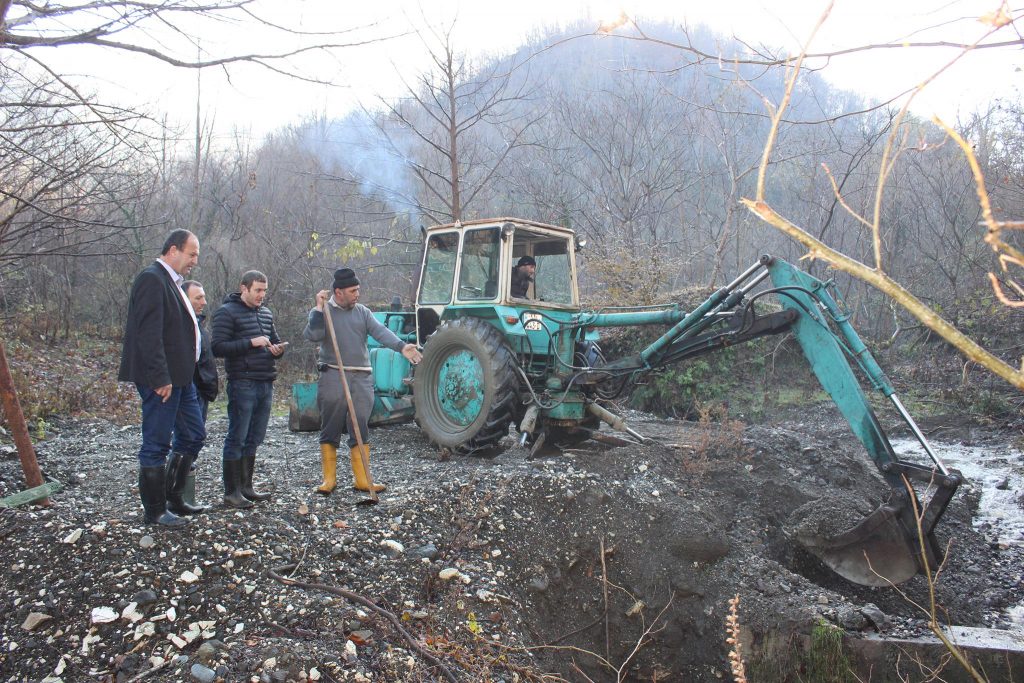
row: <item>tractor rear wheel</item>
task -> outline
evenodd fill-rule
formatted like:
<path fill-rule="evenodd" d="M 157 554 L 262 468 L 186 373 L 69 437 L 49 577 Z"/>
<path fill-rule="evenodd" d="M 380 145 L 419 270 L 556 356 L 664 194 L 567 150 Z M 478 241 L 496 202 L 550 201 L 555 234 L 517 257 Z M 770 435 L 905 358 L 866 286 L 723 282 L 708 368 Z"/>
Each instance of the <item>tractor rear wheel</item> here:
<path fill-rule="evenodd" d="M 507 435 L 519 397 L 515 359 L 502 334 L 493 326 L 484 320 L 476 318 L 461 318 L 445 322 L 425 343 L 422 360 L 416 367 L 414 378 L 415 420 L 435 445 L 465 454 L 496 449 L 501 439 Z"/>

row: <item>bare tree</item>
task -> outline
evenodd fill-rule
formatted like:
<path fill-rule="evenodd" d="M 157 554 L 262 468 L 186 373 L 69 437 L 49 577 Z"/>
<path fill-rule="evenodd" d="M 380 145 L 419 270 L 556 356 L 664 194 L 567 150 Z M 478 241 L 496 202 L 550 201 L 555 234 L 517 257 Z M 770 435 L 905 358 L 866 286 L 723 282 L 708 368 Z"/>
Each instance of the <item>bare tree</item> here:
<path fill-rule="evenodd" d="M 846 209 L 866 230 L 871 240 L 873 257 L 870 265 L 837 250 L 774 209 L 766 199 L 766 167 L 775 149 L 779 127 L 799 76 L 806 49 L 794 63 L 783 98 L 771 110 L 773 124 L 764 148 L 755 197 L 742 199 L 743 204 L 757 216 L 803 245 L 811 258 L 822 260 L 831 266 L 869 284 L 894 300 L 917 319 L 971 359 L 1018 388 L 1024 389 L 1024 371 L 1013 367 L 987 350 L 916 297 L 889 273 L 890 265 L 885 259 L 883 232 L 888 185 L 900 156 L 912 148 L 923 149 L 935 146 L 940 140 L 930 141 L 908 135 L 904 120 L 913 97 L 909 97 L 896 119 L 878 164 L 875 199 L 869 211 L 862 214 L 849 207 L 836 185 L 836 196 Z M 985 227 L 984 241 L 992 250 L 996 263 L 988 277 L 1000 295 L 998 272 L 1009 274 L 1012 266 L 1020 267 L 1024 262 L 1024 253 L 1006 240 L 1006 232 L 1024 227 L 1023 222 L 996 220 L 982 172 L 972 147 L 955 131 L 939 121 L 939 125 L 963 152 L 970 166 Z M 1008 27 L 1012 35 L 1020 35 L 1016 23 L 1021 16 L 1013 17 L 1004 3 L 998 11 L 983 18 L 986 28 L 976 44 L 990 44 L 991 37 Z M 934 76 L 919 85 L 914 94 L 927 87 Z M 829 15 L 828 8 L 815 28 L 815 33 Z M 1014 287 L 1019 293 L 1024 291 L 1014 279 Z M 953 62 L 973 47 L 968 45 Z M 949 67 L 951 62 L 939 68 L 936 75 Z"/>
<path fill-rule="evenodd" d="M 407 160 L 422 189 L 417 208 L 435 222 L 463 219 L 476 198 L 494 179 L 500 167 L 510 155 L 524 144 L 524 135 L 543 115 L 543 110 L 530 106 L 527 85 L 528 73 L 496 60 L 484 68 L 476 68 L 466 56 L 457 51 L 453 39 L 454 21 L 446 30 L 426 29 L 421 35 L 433 68 L 406 85 L 408 98 L 395 102 L 384 102 L 387 117 L 380 122 L 394 152 Z M 391 133 L 392 125 L 409 135 L 401 140 Z"/>

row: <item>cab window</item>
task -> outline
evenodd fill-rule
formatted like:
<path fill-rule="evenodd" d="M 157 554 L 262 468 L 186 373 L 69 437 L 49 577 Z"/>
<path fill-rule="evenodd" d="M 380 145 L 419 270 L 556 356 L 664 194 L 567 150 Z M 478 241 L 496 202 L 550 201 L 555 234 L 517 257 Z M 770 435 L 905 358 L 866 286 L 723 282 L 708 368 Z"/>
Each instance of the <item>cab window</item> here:
<path fill-rule="evenodd" d="M 459 300 L 494 300 L 498 293 L 498 270 L 500 259 L 500 247 L 499 230 L 495 228 L 466 230 L 464 236 L 463 253 L 459 277 L 458 296 Z"/>
<path fill-rule="evenodd" d="M 419 299 L 419 304 L 448 304 L 451 300 L 458 250 L 459 235 L 456 231 L 432 235 L 428 240 Z"/>

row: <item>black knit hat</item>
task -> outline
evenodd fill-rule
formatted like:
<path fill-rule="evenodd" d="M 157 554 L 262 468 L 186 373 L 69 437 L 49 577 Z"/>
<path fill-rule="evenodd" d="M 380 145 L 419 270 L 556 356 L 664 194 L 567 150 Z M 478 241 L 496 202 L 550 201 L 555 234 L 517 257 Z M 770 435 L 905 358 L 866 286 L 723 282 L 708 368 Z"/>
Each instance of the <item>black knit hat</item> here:
<path fill-rule="evenodd" d="M 532 256 L 528 255 L 524 255 L 519 259 L 517 263 L 517 267 L 522 266 L 536 266 L 536 261 Z"/>
<path fill-rule="evenodd" d="M 357 286 L 361 283 L 351 268 L 341 268 L 335 271 L 334 276 L 333 289 L 346 289 Z"/>

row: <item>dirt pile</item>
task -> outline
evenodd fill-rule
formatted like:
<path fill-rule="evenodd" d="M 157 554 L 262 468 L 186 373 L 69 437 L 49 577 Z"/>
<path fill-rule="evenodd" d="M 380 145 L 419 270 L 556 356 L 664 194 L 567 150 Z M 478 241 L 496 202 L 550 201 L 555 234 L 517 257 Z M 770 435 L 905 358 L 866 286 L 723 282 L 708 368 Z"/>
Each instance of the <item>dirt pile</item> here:
<path fill-rule="evenodd" d="M 529 460 L 527 451 L 514 446 L 498 457 L 442 460 L 412 425 L 372 430 L 374 476 L 390 486 L 376 507 L 357 506 L 360 497 L 345 489 L 326 499 L 311 492 L 320 480 L 316 434 L 289 434 L 284 418 L 275 418 L 257 462 L 257 477 L 275 495 L 248 512 L 214 508 L 184 531 L 170 532 L 143 525 L 135 487 L 138 429 L 98 421 L 67 423 L 38 449 L 44 472 L 66 485 L 49 509 L 6 510 L 0 517 L 0 560 L 5 576 L 0 592 L 0 681 L 215 681 L 297 681 L 536 680 L 541 671 L 572 679 L 615 680 L 618 670 L 629 680 L 714 680 L 728 673 L 724 628 L 728 599 L 740 594 L 740 618 L 752 647 L 766 635 L 809 630 L 819 618 L 846 628 L 909 634 L 922 629 L 921 614 L 893 590 L 854 586 L 830 573 L 785 535 L 790 517 L 801 505 L 836 494 L 866 512 L 880 502 L 886 489 L 847 432 L 828 419 L 816 428 L 798 424 L 725 430 L 633 414 L 632 425 L 655 441 L 620 448 L 592 441 L 558 455 Z M 1000 610 L 1022 601 L 1020 548 L 991 545 L 969 522 L 978 495 L 964 486 L 946 514 L 940 538 L 954 542 L 937 596 L 954 624 L 1001 626 Z M 219 501 L 219 451 L 226 420 L 213 417 L 199 475 L 200 500 Z M 12 447 L 1 446 L 0 497 L 20 488 L 21 476 Z M 342 588 L 370 601 L 362 604 L 324 590 L 287 585 L 275 576 Z M 909 599 L 924 599 L 926 585 L 918 578 L 905 585 Z"/>

